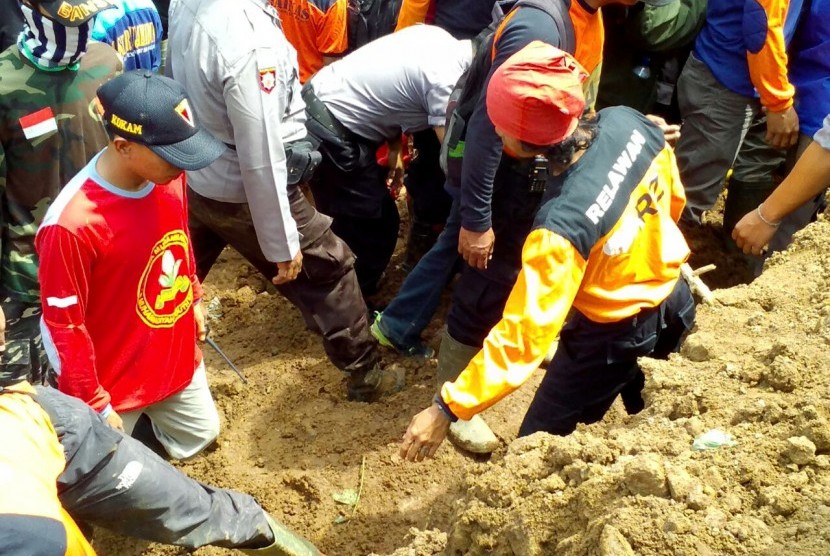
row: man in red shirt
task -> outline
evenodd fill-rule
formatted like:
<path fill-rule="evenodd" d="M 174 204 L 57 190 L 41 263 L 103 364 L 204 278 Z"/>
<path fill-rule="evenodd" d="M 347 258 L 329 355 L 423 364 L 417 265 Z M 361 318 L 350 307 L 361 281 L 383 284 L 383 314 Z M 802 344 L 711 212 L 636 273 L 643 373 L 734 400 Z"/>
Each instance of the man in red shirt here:
<path fill-rule="evenodd" d="M 196 345 L 196 337 L 205 338 L 204 310 L 198 304 L 202 296 L 188 234 L 184 170 L 195 170 L 211 164 L 226 147 L 195 123 L 183 88 L 172 80 L 145 71 L 127 73 L 107 83 L 98 90 L 104 121 L 111 136 L 110 144 L 67 184 L 50 208 L 36 237 L 42 295 L 44 344 L 58 376 L 59 389 L 86 402 L 114 427 L 130 434 L 142 413 L 151 419 L 155 436 L 172 458 L 186 458 L 195 455 L 213 441 L 219 433 L 219 416 L 208 388 L 201 352 Z"/>

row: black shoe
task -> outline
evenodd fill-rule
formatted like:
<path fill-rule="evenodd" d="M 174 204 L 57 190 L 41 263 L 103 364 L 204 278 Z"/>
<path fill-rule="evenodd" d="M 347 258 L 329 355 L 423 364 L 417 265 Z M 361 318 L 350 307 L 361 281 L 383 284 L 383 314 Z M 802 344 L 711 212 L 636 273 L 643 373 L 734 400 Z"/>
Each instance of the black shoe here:
<path fill-rule="evenodd" d="M 148 415 L 142 414 L 137 420 L 132 432 L 131 436 L 135 439 L 139 441 L 165 460 L 169 460 L 170 456 L 156 436 L 152 425 L 152 421 Z"/>

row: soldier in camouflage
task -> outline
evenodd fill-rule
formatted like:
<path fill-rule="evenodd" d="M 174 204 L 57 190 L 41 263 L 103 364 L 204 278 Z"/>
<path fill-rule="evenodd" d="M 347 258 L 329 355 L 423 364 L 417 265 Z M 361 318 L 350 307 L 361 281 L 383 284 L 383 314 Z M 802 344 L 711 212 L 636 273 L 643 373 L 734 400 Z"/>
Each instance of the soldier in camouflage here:
<path fill-rule="evenodd" d="M 24 0 L 21 5 L 25 26 L 16 43 L 0 53 L 0 296 L 5 322 L 5 351 L 0 376 L 28 373 L 33 382 L 41 382 L 47 363 L 39 331 L 40 301 L 34 240 L 37 228 L 47 208 L 63 186 L 98 152 L 107 145 L 108 138 L 95 105 L 97 88 L 121 71 L 122 65 L 117 53 L 109 46 L 89 41 L 89 21 L 98 11 L 110 7 L 110 0 L 80 2 L 76 0 Z"/>

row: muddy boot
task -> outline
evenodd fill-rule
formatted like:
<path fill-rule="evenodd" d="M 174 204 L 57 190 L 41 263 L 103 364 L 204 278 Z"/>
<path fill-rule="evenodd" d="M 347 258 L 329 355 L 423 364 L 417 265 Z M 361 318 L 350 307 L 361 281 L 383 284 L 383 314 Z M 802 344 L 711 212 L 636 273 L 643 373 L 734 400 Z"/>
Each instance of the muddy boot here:
<path fill-rule="evenodd" d="M 411 223 L 405 251 L 404 260 L 399 267 L 406 275 L 414 268 L 425 253 L 429 251 L 436 242 L 438 237 L 443 229 L 443 225 L 426 223 L 413 218 Z"/>
<path fill-rule="evenodd" d="M 460 419 L 450 425 L 449 438 L 457 447 L 475 454 L 488 454 L 494 451 L 499 443 L 498 439 L 482 418 L 477 415 L 468 421 Z M 478 353 L 479 348 L 462 344 L 451 337 L 445 330 L 438 355 L 438 369 L 436 375 L 439 390 L 444 383 L 454 381 L 466 367 L 469 362 Z"/>
<path fill-rule="evenodd" d="M 743 216 L 757 208 L 771 193 L 776 188 L 776 184 L 768 181 L 762 182 L 747 182 L 731 178 L 728 185 L 723 218 L 723 228 L 725 235 L 730 238 L 734 227 Z"/>
<path fill-rule="evenodd" d="M 266 513 L 266 518 L 272 531 L 274 538 L 274 542 L 270 545 L 266 547 L 254 549 L 238 549 L 244 554 L 259 556 L 319 556 L 320 552 L 313 544 L 274 519 L 270 515 Z"/>
<path fill-rule="evenodd" d="M 374 402 L 387 395 L 401 391 L 405 385 L 405 374 L 403 369 L 397 366 L 381 367 L 378 363 L 370 369 L 352 372 L 349 377 L 347 387 L 347 400 L 370 403 Z"/>

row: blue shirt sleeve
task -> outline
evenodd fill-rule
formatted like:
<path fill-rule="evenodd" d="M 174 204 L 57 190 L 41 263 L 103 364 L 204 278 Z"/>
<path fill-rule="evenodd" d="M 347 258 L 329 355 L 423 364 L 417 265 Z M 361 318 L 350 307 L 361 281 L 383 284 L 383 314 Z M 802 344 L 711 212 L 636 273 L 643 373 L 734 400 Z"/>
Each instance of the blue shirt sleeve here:
<path fill-rule="evenodd" d="M 477 104 L 468 124 L 461 178 L 460 197 L 461 223 L 464 228 L 471 231 L 481 232 L 491 228 L 491 203 L 494 179 L 501 159 L 503 146 L 487 113 L 486 106 L 486 89 L 493 74 L 499 66 L 511 56 L 533 41 L 538 40 L 559 47 L 560 37 L 556 26 L 549 15 L 542 11 L 528 6 L 520 8 L 506 25 L 495 46 L 496 55 Z"/>
<path fill-rule="evenodd" d="M 164 29 L 159 15 L 156 11 L 153 15 L 154 24 L 156 29 L 156 40 L 151 55 L 151 67 L 152 71 L 157 72 L 160 70 L 162 61 L 161 45 L 164 35 Z"/>

